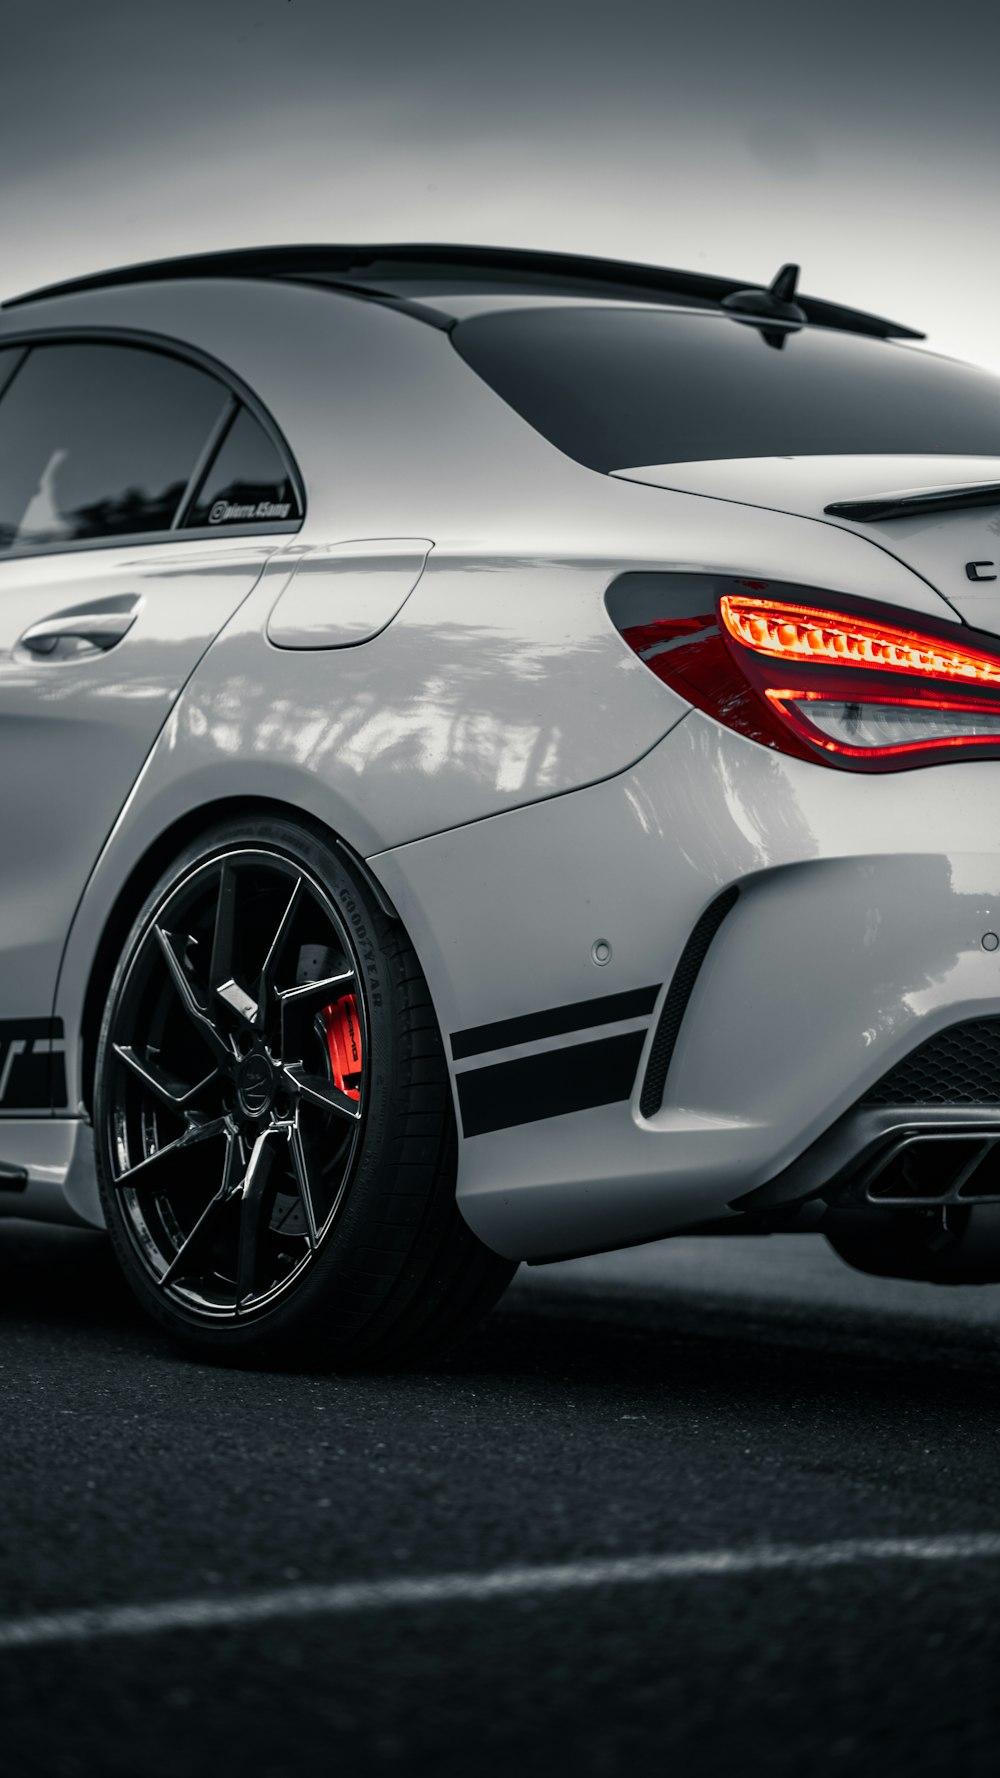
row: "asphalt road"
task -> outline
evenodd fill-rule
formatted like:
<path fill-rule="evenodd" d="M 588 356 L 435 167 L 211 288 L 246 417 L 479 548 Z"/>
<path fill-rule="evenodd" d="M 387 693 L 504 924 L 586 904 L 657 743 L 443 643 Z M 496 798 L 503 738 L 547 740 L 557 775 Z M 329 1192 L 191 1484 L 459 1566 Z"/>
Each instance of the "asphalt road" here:
<path fill-rule="evenodd" d="M 177 1355 L 132 1307 L 100 1238 L 0 1224 L 0 1769 L 5 1774 L 162 1778 L 299 1773 L 549 1774 L 991 1774 L 1000 1771 L 1000 1288 L 951 1290 L 862 1279 L 845 1270 L 819 1239 L 684 1240 L 623 1255 L 522 1272 L 501 1308 L 450 1362 L 424 1374 L 361 1379 L 216 1371 Z M 107 1611 L 130 1604 L 153 1609 L 124 1622 Z"/>

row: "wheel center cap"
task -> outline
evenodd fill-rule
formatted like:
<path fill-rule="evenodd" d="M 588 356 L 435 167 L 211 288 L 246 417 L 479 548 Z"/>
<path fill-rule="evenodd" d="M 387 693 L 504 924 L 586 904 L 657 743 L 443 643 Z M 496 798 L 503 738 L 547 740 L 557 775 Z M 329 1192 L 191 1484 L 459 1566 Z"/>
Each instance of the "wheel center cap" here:
<path fill-rule="evenodd" d="M 265 1115 L 271 1108 L 275 1095 L 277 1083 L 275 1071 L 269 1059 L 263 1054 L 256 1052 L 246 1058 L 240 1066 L 236 1076 L 237 1095 L 240 1108 L 248 1118 L 257 1119 Z"/>

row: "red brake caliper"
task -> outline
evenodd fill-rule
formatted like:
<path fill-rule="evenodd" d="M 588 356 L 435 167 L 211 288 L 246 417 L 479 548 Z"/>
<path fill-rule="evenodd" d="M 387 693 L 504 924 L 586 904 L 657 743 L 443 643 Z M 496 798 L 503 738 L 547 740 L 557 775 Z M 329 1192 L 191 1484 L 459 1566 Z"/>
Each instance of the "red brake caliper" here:
<path fill-rule="evenodd" d="M 324 1007 L 321 1014 L 326 1034 L 333 1084 L 350 1098 L 359 1102 L 363 1062 L 362 1043 L 356 996 L 349 994 Z"/>

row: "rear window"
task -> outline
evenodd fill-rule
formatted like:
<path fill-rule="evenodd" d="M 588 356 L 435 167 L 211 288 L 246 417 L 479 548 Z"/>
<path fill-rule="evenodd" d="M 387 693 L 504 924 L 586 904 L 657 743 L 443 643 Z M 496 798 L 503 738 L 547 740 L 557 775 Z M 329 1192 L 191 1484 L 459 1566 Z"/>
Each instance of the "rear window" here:
<path fill-rule="evenodd" d="M 835 454 L 927 453 L 979 456 L 1000 455 L 1000 380 L 978 370 L 893 343 L 811 327 L 789 332 L 744 324 L 722 315 L 577 306 L 507 311 L 474 317 L 459 324 L 451 336 L 464 360 L 533 427 L 568 456 L 601 472 L 638 466 L 712 459 Z"/>
<path fill-rule="evenodd" d="M 183 522 L 187 527 L 195 527 L 283 521 L 300 518 L 299 506 L 289 471 L 271 440 L 255 417 L 245 408 L 241 408 L 225 437 L 213 464 Z"/>

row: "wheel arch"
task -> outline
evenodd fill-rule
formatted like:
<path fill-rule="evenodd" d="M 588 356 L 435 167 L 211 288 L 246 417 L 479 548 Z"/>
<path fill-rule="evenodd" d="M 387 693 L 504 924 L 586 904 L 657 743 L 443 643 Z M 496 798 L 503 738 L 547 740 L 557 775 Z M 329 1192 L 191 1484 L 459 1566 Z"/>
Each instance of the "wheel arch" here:
<path fill-rule="evenodd" d="M 104 1006 L 120 951 L 139 910 L 163 871 L 190 844 L 224 819 L 271 816 L 294 821 L 342 852 L 365 881 L 388 919 L 400 919 L 385 890 L 357 851 L 323 821 L 299 807 L 270 797 L 217 797 L 183 814 L 166 827 L 138 858 L 107 912 L 89 969 L 80 1022 L 80 1095 L 88 1113 L 92 1113 L 97 1047 Z"/>

